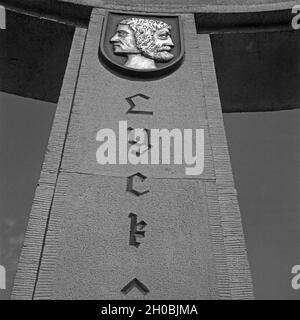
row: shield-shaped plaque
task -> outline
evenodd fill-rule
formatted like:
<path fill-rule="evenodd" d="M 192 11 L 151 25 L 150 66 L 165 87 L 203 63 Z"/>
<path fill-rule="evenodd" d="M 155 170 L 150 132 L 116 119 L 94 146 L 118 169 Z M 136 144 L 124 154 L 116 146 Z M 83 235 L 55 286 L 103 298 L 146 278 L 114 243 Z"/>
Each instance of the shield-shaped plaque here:
<path fill-rule="evenodd" d="M 155 77 L 169 73 L 179 67 L 184 55 L 184 48 L 182 28 L 180 16 L 170 15 L 126 13 L 115 12 L 109 11 L 106 15 L 102 31 L 100 49 L 100 59 L 110 68 L 126 76 L 145 77 Z"/>

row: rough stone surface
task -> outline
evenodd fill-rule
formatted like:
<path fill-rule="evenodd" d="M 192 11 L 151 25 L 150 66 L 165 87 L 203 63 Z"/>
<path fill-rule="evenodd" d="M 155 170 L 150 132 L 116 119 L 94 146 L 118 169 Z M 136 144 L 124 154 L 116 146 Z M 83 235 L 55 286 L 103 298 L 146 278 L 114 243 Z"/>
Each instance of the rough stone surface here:
<path fill-rule="evenodd" d="M 247 1 L 247 3 L 243 0 L 183 0 L 135 0 L 131 1 L 115 0 L 116 1 L 108 0 L 60 0 L 58 1 L 87 5 L 95 7 L 126 10 L 132 10 L 156 12 L 201 12 L 205 11 L 212 12 L 216 11 L 223 12 L 235 12 L 275 10 L 286 9 L 290 8 L 298 2 L 288 0 L 284 1 L 280 0 L 255 0 Z"/>
<path fill-rule="evenodd" d="M 1 0 L 1 3 L 5 8 L 9 10 L 27 14 L 38 17 L 43 19 L 47 19 L 55 21 L 62 22 L 73 25 L 82 27 L 88 25 L 89 17 L 91 12 L 91 8 L 86 6 L 81 6 L 76 4 L 60 2 L 56 0 Z"/>
<path fill-rule="evenodd" d="M 184 299 L 216 299 L 213 256 L 211 252 L 205 189 L 205 183 L 198 181 L 159 179 L 147 179 L 145 186 L 150 192 L 139 198 L 126 191 L 126 178 L 103 177 L 98 175 L 61 174 L 58 184 L 65 187 L 56 192 L 50 223 L 52 227 L 48 231 L 45 253 L 40 272 L 35 298 L 76 299 Z M 146 222 L 145 237 L 136 239 L 141 243 L 138 248 L 129 245 L 130 220 L 128 216 L 131 212 L 136 214 L 138 219 Z M 119 291 L 135 277 L 147 286 L 151 292 L 144 297 L 137 289 L 125 296 Z M 54 270 L 52 296 L 49 290 L 49 270 L 55 260 L 51 255 L 57 244 L 57 226 L 61 229 L 57 262 Z"/>

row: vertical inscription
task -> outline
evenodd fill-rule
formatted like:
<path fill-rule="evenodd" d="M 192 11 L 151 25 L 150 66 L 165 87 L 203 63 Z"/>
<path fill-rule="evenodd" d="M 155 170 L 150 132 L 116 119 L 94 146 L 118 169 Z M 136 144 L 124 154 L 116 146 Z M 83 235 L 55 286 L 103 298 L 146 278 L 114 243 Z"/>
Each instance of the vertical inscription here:
<path fill-rule="evenodd" d="M 136 156 L 140 157 L 139 156 L 151 148 L 150 135 L 150 130 L 146 128 L 142 129 L 135 129 L 131 127 L 128 127 L 127 130 L 129 134 L 133 133 L 134 135 L 133 139 L 129 136 L 128 144 L 132 145 L 136 145 L 140 147 L 140 150 L 136 151 Z M 137 238 L 145 238 L 145 232 L 144 230 L 148 223 L 142 220 L 138 222 L 137 214 L 131 212 L 128 217 L 130 218 L 130 226 L 129 245 L 138 248 L 141 243 L 137 241 Z M 134 182 L 142 182 L 148 178 L 139 172 L 127 177 L 127 186 L 126 191 L 138 197 L 142 196 L 150 192 L 148 190 L 139 190 L 134 186 Z M 152 111 L 139 110 L 135 110 L 136 104 L 134 100 L 136 98 L 140 98 L 148 100 L 151 98 L 143 94 L 140 93 L 135 95 L 125 98 L 130 107 L 125 114 L 134 114 L 149 115 L 153 115 Z M 136 278 L 132 279 L 121 291 L 125 296 L 129 292 L 135 287 L 141 292 L 145 295 L 150 292 L 148 288 L 140 281 Z M 136 130 L 145 131 L 147 144 L 139 144 L 140 140 L 136 142 Z M 141 139 L 144 141 L 146 139 Z"/>

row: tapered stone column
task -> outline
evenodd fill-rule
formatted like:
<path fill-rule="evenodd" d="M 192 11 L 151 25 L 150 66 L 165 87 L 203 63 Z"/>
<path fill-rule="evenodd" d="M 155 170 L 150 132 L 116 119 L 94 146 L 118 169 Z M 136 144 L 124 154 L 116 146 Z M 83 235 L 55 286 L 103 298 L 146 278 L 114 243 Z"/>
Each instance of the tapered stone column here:
<path fill-rule="evenodd" d="M 99 44 L 105 10 L 94 8 L 86 38 L 84 30 L 77 30 L 68 64 L 61 97 L 32 211 L 12 297 L 19 299 L 243 299 L 253 298 L 252 287 L 240 215 L 228 152 L 209 36 L 196 34 L 194 15 L 182 14 L 185 55 L 182 65 L 174 72 L 162 78 L 150 81 L 130 80 L 112 73 L 99 60 Z M 131 128 L 204 129 L 205 137 L 205 155 L 204 172 L 198 176 L 186 176 L 184 165 L 99 165 L 96 160 L 96 151 L 99 145 L 95 138 L 99 129 L 110 128 L 118 132 L 119 121 L 126 121 Z M 136 95 L 136 109 L 151 111 L 151 115 L 127 113 L 129 107 L 127 98 Z M 138 193 L 132 192 L 132 181 L 138 185 Z M 137 230 L 144 232 L 141 237 L 135 237 Z M 138 181 L 130 179 L 135 175 Z M 144 100 L 141 95 L 149 97 Z"/>

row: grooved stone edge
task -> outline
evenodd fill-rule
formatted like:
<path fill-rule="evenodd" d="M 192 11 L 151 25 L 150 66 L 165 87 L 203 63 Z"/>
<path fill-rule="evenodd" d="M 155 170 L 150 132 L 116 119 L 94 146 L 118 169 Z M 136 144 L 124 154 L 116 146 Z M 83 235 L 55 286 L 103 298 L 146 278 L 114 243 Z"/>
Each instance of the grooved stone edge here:
<path fill-rule="evenodd" d="M 67 133 L 74 95 L 76 89 L 78 74 L 80 68 L 81 58 L 84 46 L 86 33 L 86 29 L 80 28 L 76 28 L 74 35 L 60 96 L 52 128 L 48 144 L 48 151 L 45 156 L 39 181 L 37 187 L 29 219 L 22 251 L 19 261 L 11 298 L 29 300 L 33 299 L 36 281 L 38 276 L 40 262 L 44 244 L 44 238 L 47 231 L 47 226 L 58 175 L 60 165 Z"/>
<path fill-rule="evenodd" d="M 244 236 L 239 206 L 238 204 L 237 195 L 234 184 L 224 125 L 217 83 L 211 44 L 209 35 L 203 34 L 198 36 L 200 51 L 200 57 L 202 69 L 202 73 L 209 126 L 209 132 L 212 144 L 216 178 L 216 186 L 220 209 L 221 220 L 225 250 L 229 275 L 229 285 L 231 292 L 231 299 L 253 299 L 253 289 Z"/>

